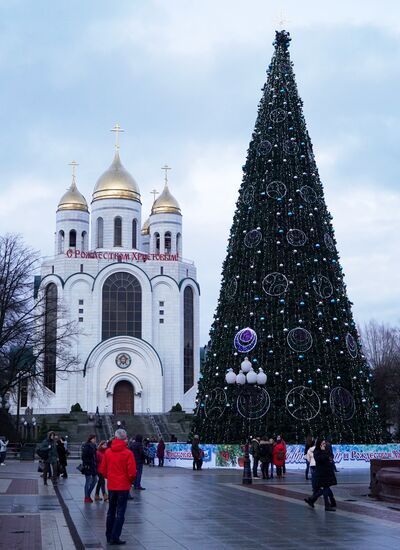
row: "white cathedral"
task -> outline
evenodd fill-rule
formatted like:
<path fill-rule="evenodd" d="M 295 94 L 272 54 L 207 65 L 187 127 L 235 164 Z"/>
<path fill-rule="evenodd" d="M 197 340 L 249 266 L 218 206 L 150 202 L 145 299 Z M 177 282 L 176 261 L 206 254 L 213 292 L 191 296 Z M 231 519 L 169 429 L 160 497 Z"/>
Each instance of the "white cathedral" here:
<path fill-rule="evenodd" d="M 78 403 L 89 412 L 123 414 L 168 412 L 178 401 L 186 411 L 192 411 L 195 403 L 199 370 L 199 290 L 194 262 L 182 259 L 183 234 L 181 208 L 169 190 L 166 166 L 164 189 L 152 205 L 150 216 L 142 226 L 142 208 L 140 191 L 137 182 L 121 163 L 117 141 L 114 159 L 110 167 L 100 176 L 93 190 L 90 213 L 86 199 L 77 189 L 74 171 L 71 186 L 62 197 L 57 207 L 54 257 L 46 258 L 42 264 L 38 292 L 43 292 L 47 301 L 63 304 L 70 318 L 78 323 L 80 330 L 76 340 L 76 353 L 80 362 L 80 371 L 59 374 L 50 360 L 45 367 L 45 384 L 48 389 L 45 398 L 30 398 L 27 404 L 37 413 L 68 413 L 72 405 Z"/>

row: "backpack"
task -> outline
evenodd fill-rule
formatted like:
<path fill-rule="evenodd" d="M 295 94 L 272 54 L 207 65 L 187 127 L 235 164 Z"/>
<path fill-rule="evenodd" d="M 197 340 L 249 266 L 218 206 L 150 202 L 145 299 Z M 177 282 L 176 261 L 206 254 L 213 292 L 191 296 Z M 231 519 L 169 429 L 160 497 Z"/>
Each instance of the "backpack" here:
<path fill-rule="evenodd" d="M 38 448 L 37 450 L 36 448 L 36 454 L 43 460 L 47 460 L 49 456 L 49 450 L 47 449 Z"/>

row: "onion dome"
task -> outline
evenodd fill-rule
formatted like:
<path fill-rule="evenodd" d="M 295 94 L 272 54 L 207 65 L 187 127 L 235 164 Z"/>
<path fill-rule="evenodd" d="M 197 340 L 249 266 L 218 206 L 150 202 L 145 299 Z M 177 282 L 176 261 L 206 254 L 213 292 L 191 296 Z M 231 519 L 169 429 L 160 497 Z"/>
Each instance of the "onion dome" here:
<path fill-rule="evenodd" d="M 62 197 L 58 205 L 57 211 L 72 210 L 78 210 L 88 212 L 88 206 L 86 200 L 82 194 L 78 190 L 75 181 L 75 177 L 73 174 L 72 182 L 70 187 L 67 191 Z"/>
<path fill-rule="evenodd" d="M 141 230 L 141 235 L 145 236 L 150 234 L 150 218 L 147 218 L 147 219 L 144 223 Z"/>
<path fill-rule="evenodd" d="M 134 179 L 121 163 L 118 151 L 116 151 L 112 164 L 100 177 L 97 182 L 92 197 L 92 202 L 102 199 L 129 199 L 141 203 L 140 196 L 140 191 L 138 185 Z"/>
<path fill-rule="evenodd" d="M 169 213 L 181 215 L 181 210 L 178 202 L 173 196 L 170 192 L 166 182 L 164 188 L 161 194 L 154 202 L 152 207 L 151 214 Z"/>

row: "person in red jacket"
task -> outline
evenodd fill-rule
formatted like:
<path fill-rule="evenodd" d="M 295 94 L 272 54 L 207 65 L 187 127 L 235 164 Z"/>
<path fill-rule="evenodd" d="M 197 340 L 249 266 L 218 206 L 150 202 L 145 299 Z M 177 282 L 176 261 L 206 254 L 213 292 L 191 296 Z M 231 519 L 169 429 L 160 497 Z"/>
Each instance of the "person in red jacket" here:
<path fill-rule="evenodd" d="M 282 440 L 281 436 L 277 436 L 276 444 L 273 448 L 273 463 L 276 467 L 276 473 L 278 478 L 282 478 L 282 468 L 285 463 L 286 455 L 286 446 Z"/>
<path fill-rule="evenodd" d="M 106 525 L 106 534 L 107 542 L 112 545 L 120 545 L 126 543 L 120 539 L 123 526 L 128 497 L 130 488 L 136 476 L 136 465 L 133 453 L 127 448 L 127 434 L 125 430 L 121 429 L 117 429 L 115 433 L 115 439 L 112 440 L 111 447 L 107 449 L 99 468 L 100 473 L 107 479 L 109 502 Z"/>

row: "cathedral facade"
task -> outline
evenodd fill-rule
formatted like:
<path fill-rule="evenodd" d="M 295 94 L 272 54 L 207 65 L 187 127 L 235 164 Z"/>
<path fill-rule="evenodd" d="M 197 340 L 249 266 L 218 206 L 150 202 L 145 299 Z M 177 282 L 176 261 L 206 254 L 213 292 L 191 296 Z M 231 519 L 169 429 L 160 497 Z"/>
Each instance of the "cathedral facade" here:
<path fill-rule="evenodd" d="M 178 401 L 186 411 L 192 411 L 196 396 L 199 367 L 199 287 L 194 263 L 182 258 L 183 237 L 181 208 L 170 192 L 166 172 L 164 189 L 153 204 L 150 215 L 142 225 L 142 207 L 139 185 L 122 164 L 117 145 L 113 163 L 99 178 L 93 190 L 90 212 L 86 199 L 77 189 L 74 173 L 71 186 L 59 201 L 56 216 L 55 255 L 43 261 L 37 291 L 45 294 L 47 303 L 60 304 L 71 320 L 75 320 L 79 330 L 74 342 L 80 370 L 68 373 L 56 373 L 55 360 L 44 365 L 45 393 L 43 398 L 36 397 L 27 404 L 37 413 L 44 412 L 60 413 L 69 412 L 72 405 L 78 403 L 89 412 L 123 414 L 168 412 Z"/>

